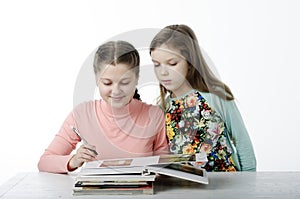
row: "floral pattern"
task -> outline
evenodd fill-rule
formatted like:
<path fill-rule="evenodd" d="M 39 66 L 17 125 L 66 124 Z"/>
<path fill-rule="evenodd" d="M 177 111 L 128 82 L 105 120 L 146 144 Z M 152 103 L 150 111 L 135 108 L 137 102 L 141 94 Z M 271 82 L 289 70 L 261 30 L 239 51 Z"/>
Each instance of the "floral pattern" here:
<path fill-rule="evenodd" d="M 206 152 L 208 161 L 203 167 L 208 171 L 236 171 L 232 157 L 232 150 L 227 140 L 225 131 L 227 130 L 224 122 L 218 114 L 211 107 L 198 91 L 194 91 L 178 99 L 168 101 L 166 105 L 166 111 L 165 115 L 166 119 L 166 128 L 171 152 L 178 154 L 192 154 L 202 152 Z"/>

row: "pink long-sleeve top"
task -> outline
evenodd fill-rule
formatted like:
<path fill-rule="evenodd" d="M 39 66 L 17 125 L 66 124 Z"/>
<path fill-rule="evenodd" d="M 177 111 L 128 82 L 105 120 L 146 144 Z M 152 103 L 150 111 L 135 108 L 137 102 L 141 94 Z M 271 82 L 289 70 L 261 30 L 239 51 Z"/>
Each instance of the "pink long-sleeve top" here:
<path fill-rule="evenodd" d="M 168 147 L 165 130 L 164 116 L 163 112 L 159 107 L 143 103 L 141 101 L 133 99 L 129 104 L 122 108 L 112 108 L 109 104 L 102 100 L 98 100 L 85 102 L 77 106 L 68 116 L 64 122 L 58 133 L 40 158 L 38 165 L 39 171 L 58 173 L 64 173 L 68 172 L 68 162 L 74 154 L 71 153 L 81 139 L 72 131 L 71 126 L 75 126 L 88 143 L 95 146 L 98 153 L 97 159 L 122 158 L 129 157 L 150 156 L 164 153 L 168 153 Z"/>

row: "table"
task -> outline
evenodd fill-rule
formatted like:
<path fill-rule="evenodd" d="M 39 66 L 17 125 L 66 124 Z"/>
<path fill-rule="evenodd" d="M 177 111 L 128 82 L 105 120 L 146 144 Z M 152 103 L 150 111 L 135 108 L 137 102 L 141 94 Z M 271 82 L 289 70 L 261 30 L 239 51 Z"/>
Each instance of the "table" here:
<path fill-rule="evenodd" d="M 72 188 L 74 181 L 75 174 L 55 174 L 39 172 L 33 172 L 31 173 L 20 173 L 3 184 L 0 188 L 0 198 L 6 199 L 31 198 L 29 199 L 40 198 L 44 199 L 51 198 L 75 198 L 79 199 L 84 198 L 120 198 L 124 199 L 131 198 L 155 198 L 174 199 L 179 198 L 183 199 L 192 198 L 211 198 L 215 199 L 222 198 L 222 199 L 231 198 L 245 199 L 252 198 L 276 198 L 281 199 L 300 198 L 300 172 L 247 172 L 225 173 L 221 172 L 217 173 L 208 173 L 209 181 L 208 185 L 201 184 L 166 176 L 159 176 L 155 182 L 155 195 L 112 195 L 90 196 L 72 196 Z"/>

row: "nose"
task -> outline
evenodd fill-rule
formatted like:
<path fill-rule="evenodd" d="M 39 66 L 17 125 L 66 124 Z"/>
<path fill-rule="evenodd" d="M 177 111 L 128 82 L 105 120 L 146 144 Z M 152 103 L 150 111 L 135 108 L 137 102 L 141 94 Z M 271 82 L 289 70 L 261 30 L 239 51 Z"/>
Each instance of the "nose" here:
<path fill-rule="evenodd" d="M 115 84 L 114 86 L 113 84 L 112 90 L 112 94 L 116 96 L 121 93 L 121 90 L 119 84 Z"/>
<path fill-rule="evenodd" d="M 168 75 L 169 74 L 168 70 L 168 66 L 167 66 L 163 64 L 162 64 L 160 68 L 160 74 L 163 75 Z"/>

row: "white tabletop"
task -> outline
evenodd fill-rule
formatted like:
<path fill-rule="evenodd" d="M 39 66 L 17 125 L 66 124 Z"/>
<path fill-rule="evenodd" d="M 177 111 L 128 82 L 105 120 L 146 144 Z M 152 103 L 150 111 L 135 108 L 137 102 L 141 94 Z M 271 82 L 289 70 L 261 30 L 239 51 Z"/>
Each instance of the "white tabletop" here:
<path fill-rule="evenodd" d="M 0 188 L 0 199 L 9 198 L 13 199 L 24 198 L 41 198 L 43 199 L 50 198 L 120 198 L 124 199 L 131 198 L 170 198 L 174 199 L 179 198 L 183 199 L 192 198 L 212 198 L 216 199 L 221 198 L 223 199 L 240 198 L 246 199 L 251 198 L 276 198 L 281 199 L 300 198 L 300 172 L 248 172 L 226 173 L 218 172 L 220 173 L 208 173 L 209 181 L 209 185 L 200 184 L 175 178 L 164 176 L 159 176 L 156 180 L 155 185 L 155 195 L 112 195 L 90 196 L 72 196 L 72 189 L 75 175 L 69 174 L 70 175 L 43 173 L 20 173 L 5 183 Z"/>

